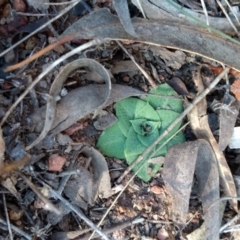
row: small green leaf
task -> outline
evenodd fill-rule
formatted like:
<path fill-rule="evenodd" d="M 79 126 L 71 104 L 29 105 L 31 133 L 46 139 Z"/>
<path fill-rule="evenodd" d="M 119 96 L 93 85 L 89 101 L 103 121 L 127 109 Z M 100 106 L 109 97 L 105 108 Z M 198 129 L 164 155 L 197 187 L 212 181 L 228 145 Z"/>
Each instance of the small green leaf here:
<path fill-rule="evenodd" d="M 127 136 L 129 128 L 131 127 L 131 125 L 130 121 L 136 119 L 140 119 L 144 118 L 148 120 L 157 121 L 159 121 L 159 117 L 155 110 L 145 101 L 139 99 L 133 98 L 128 98 L 121 101 L 116 104 L 116 113 L 119 120 L 119 126 L 124 135 Z"/>
<path fill-rule="evenodd" d="M 149 135 L 161 126 L 161 122 L 151 121 L 146 121 L 146 119 L 135 119 L 130 121 L 133 127 L 134 131 L 138 134 L 143 136 L 147 136 Z"/>
<path fill-rule="evenodd" d="M 183 111 L 183 107 L 182 100 L 177 98 L 178 97 L 177 93 L 167 84 L 160 84 L 157 89 L 153 89 L 148 93 L 164 96 L 166 96 L 166 97 L 159 97 L 150 95 L 145 98 L 144 100 L 146 101 L 155 109 L 161 108 L 162 109 L 169 109 L 180 113 Z M 176 98 L 167 98 L 167 95 L 168 96 L 175 96 Z"/>
<path fill-rule="evenodd" d="M 124 152 L 126 157 L 128 156 L 140 154 L 146 149 L 146 146 L 141 143 L 138 139 L 138 136 L 134 130 L 133 127 L 130 127 L 127 137 L 125 147 L 125 152 Z"/>
<path fill-rule="evenodd" d="M 145 146 L 147 147 L 153 143 L 157 138 L 159 136 L 159 132 L 157 128 L 153 133 L 147 136 L 138 135 L 138 137 L 137 135 L 139 141 Z"/>
<path fill-rule="evenodd" d="M 124 148 L 126 140 L 125 136 L 122 133 L 117 122 L 113 125 L 105 130 L 100 136 L 98 140 L 97 147 L 98 148 L 99 148 L 104 155 L 111 157 L 115 157 L 121 159 L 125 159 Z"/>
<path fill-rule="evenodd" d="M 162 110 L 156 110 L 157 114 L 158 113 L 162 123 L 161 130 L 165 130 L 169 125 L 177 119 L 180 114 L 177 112 L 164 109 L 160 109 Z M 181 126 L 182 122 L 180 120 L 180 123 L 174 128 L 173 132 L 176 132 L 179 128 Z"/>

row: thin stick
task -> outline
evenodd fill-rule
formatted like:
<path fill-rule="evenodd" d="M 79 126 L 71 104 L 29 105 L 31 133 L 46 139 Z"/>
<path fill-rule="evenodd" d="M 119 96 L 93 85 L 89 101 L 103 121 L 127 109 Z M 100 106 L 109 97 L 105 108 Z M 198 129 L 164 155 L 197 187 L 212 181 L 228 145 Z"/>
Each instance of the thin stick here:
<path fill-rule="evenodd" d="M 202 7 L 205 15 L 206 17 L 206 22 L 209 27 L 209 20 L 207 11 L 206 6 L 204 0 L 201 0 Z"/>
<path fill-rule="evenodd" d="M 110 240 L 109 239 L 106 234 L 103 233 L 99 228 L 95 226 L 93 222 L 92 222 L 83 214 L 81 210 L 77 208 L 60 195 L 48 185 L 38 178 L 36 178 L 41 184 L 47 187 L 53 196 L 57 197 L 63 204 L 77 214 L 81 219 L 85 221 L 85 223 L 100 235 L 103 239 L 108 240 Z"/>
<path fill-rule="evenodd" d="M 228 15 L 225 9 L 219 0 L 216 0 L 217 3 L 221 9 L 228 20 L 230 24 L 236 33 L 238 34 L 238 30 L 237 29 Z"/>
<path fill-rule="evenodd" d="M 105 232 L 103 233 L 109 234 L 116 231 L 123 229 L 124 229 L 135 224 L 141 223 L 145 221 L 145 219 L 143 218 L 139 218 L 141 219 L 136 219 L 132 221 L 125 222 L 121 224 L 118 224 L 118 225 L 102 230 Z M 91 234 L 88 234 L 88 235 L 81 237 L 81 236 L 73 239 L 78 240 L 88 240 Z M 95 238 L 99 237 L 99 236 L 96 232 L 93 236 L 93 238 Z"/>
<path fill-rule="evenodd" d="M 122 49 L 129 57 L 135 64 L 142 73 L 146 78 L 152 87 L 155 88 L 158 86 L 156 84 L 150 75 L 136 62 L 134 58 L 127 50 L 120 41 L 116 40 L 117 43 Z"/>
<path fill-rule="evenodd" d="M 138 0 L 137 1 L 137 3 L 140 10 L 143 15 L 143 16 L 146 20 L 146 16 L 143 9 L 141 2 Z"/>
<path fill-rule="evenodd" d="M 51 23 L 55 21 L 61 17 L 62 16 L 69 11 L 81 1 L 82 0 L 79 0 L 75 1 L 70 5 L 67 7 L 56 16 L 50 20 L 46 23 L 41 26 L 29 34 L 25 37 L 21 39 L 21 40 L 14 44 L 10 47 L 1 53 L 0 52 L 0 57 L 3 56 L 10 51 L 29 38 L 34 35 L 38 32 L 46 27 Z"/>
<path fill-rule="evenodd" d="M 23 178 L 23 179 L 27 184 L 37 195 L 44 203 L 47 207 L 47 211 L 48 210 L 54 211 L 56 214 L 60 215 L 61 214 L 60 210 L 55 207 L 39 190 L 37 188 L 27 177 L 20 172 L 17 173 Z"/>
<path fill-rule="evenodd" d="M 225 0 L 225 2 L 226 2 L 228 6 L 235 18 L 238 24 L 240 25 L 239 19 L 238 18 L 236 14 L 233 9 L 228 0 Z"/>
<path fill-rule="evenodd" d="M 45 76 L 55 67 L 62 62 L 73 55 L 88 48 L 98 44 L 104 42 L 104 40 L 93 40 L 76 48 L 59 58 L 48 67 L 35 79 L 15 102 L 5 114 L 1 121 L 0 126 L 1 127 L 4 123 L 11 113 L 16 107 L 23 99 L 36 84 Z"/>
<path fill-rule="evenodd" d="M 7 207 L 6 202 L 5 195 L 3 192 L 3 201 L 5 214 L 7 222 L 8 229 L 9 233 L 9 236 L 10 240 L 13 240 L 13 237 L 10 223 L 9 219 L 8 210 L 7 212 Z"/>
<path fill-rule="evenodd" d="M 209 86 L 208 88 L 207 88 L 199 95 L 193 100 L 192 104 L 190 104 L 176 120 L 172 122 L 172 124 L 155 140 L 141 155 L 137 158 L 135 162 L 128 167 L 123 174 L 117 181 L 117 183 L 120 183 L 123 179 L 137 164 L 143 160 L 143 156 L 145 156 L 152 151 L 156 144 L 158 144 L 174 127 L 191 111 L 195 106 L 198 103 L 210 92 L 221 79 L 225 74 L 229 72 L 230 68 L 226 68 L 217 76 Z"/>
<path fill-rule="evenodd" d="M 32 237 L 20 229 L 15 226 L 11 224 L 10 225 L 11 227 L 14 231 L 28 240 L 32 240 Z M 0 217 L 0 223 L 6 225 L 7 225 L 7 222 Z"/>

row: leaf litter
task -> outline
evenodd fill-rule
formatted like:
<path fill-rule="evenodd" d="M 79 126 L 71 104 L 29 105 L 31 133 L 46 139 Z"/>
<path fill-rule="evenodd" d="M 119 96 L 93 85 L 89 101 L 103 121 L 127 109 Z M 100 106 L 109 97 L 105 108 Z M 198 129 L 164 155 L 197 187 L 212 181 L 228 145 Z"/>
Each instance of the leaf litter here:
<path fill-rule="evenodd" d="M 71 93 L 63 97 L 60 97 L 59 93 L 62 88 L 63 83 L 68 75 L 68 71 L 64 67 L 65 76 L 58 75 L 53 84 L 49 93 L 44 95 L 47 102 L 47 109 L 46 107 L 36 111 L 28 120 L 31 123 L 27 129 L 33 128 L 29 131 L 40 132 L 40 137 L 34 144 L 27 147 L 28 150 L 41 141 L 47 139 L 47 134 L 51 133 L 53 135 L 62 131 L 68 128 L 73 124 L 80 119 L 86 118 L 89 123 L 93 122 L 89 116 L 90 113 L 95 113 L 92 117 L 96 117 L 97 114 L 101 115 L 101 108 L 108 106 L 107 111 L 113 112 L 112 103 L 133 96 L 143 96 L 147 95 L 146 93 L 135 89 L 128 86 L 124 86 L 119 84 L 113 84 L 111 90 L 110 85 L 110 79 L 109 74 L 102 66 L 98 65 L 100 67 L 102 75 L 102 80 L 106 80 L 108 78 L 107 84 L 92 84 L 86 86 L 82 86 L 71 91 Z M 102 232 L 85 217 L 83 213 L 79 212 L 72 204 L 77 204 L 83 209 L 88 209 L 88 204 L 93 205 L 98 201 L 98 205 L 107 204 L 103 206 L 109 206 L 110 202 L 108 203 L 104 202 L 104 198 L 110 198 L 112 192 L 111 190 L 109 170 L 109 162 L 116 165 L 117 159 L 105 158 L 95 149 L 92 147 L 82 147 L 82 145 L 77 142 L 73 142 L 69 141 L 66 146 L 62 145 L 65 154 L 67 149 L 70 145 L 77 149 L 82 148 L 86 150 L 81 150 L 84 155 L 92 155 L 86 159 L 85 166 L 78 163 L 69 162 L 70 153 L 63 167 L 62 166 L 57 169 L 59 171 L 59 176 L 64 176 L 66 174 L 59 189 L 61 193 L 63 192 L 64 196 L 68 198 L 70 202 L 63 198 L 50 187 L 50 191 L 54 197 L 62 200 L 55 205 L 58 206 L 48 210 L 61 210 L 63 215 L 62 214 L 58 220 L 58 226 L 62 226 L 60 224 L 64 215 L 67 215 L 70 211 L 74 212 L 90 226 L 93 230 L 98 232 L 105 240 L 109 238 Z M 156 40 L 155 36 L 152 36 L 153 29 L 150 30 L 151 34 L 147 35 L 147 31 L 143 32 L 141 29 L 141 23 L 138 27 L 139 22 L 136 19 L 131 22 L 128 8 L 127 1 L 122 1 L 117 4 L 125 4 L 123 15 L 115 2 L 116 11 L 119 15 L 123 28 L 120 25 L 118 19 L 103 9 L 95 12 L 92 14 L 80 20 L 82 22 L 76 22 L 75 29 L 72 24 L 67 31 L 78 31 L 83 25 L 84 32 L 83 37 L 94 38 L 98 32 L 99 36 L 103 37 L 133 39 L 132 36 L 139 37 L 139 32 L 143 41 L 149 41 L 148 35 L 150 38 L 150 42 L 155 42 L 158 44 L 165 41 L 163 36 L 163 40 Z M 219 210 L 218 204 L 215 204 L 213 208 L 209 210 L 208 207 L 214 201 L 213 199 L 219 198 L 219 190 L 218 177 L 214 178 L 218 173 L 215 166 L 211 166 L 208 170 L 214 173 L 209 174 L 209 178 L 205 177 L 209 172 L 203 170 L 205 166 L 212 163 L 208 160 L 204 166 L 199 159 L 196 163 L 196 173 L 199 183 L 200 190 L 199 193 L 202 193 L 202 201 L 205 219 L 205 229 L 207 236 L 210 236 L 209 239 L 218 239 L 218 225 L 213 223 L 220 222 L 217 214 L 215 214 L 216 220 L 209 223 L 209 214 L 212 210 L 218 212 Z M 181 51 L 177 51 L 174 53 L 168 50 L 162 49 L 166 54 L 161 53 L 152 57 L 149 54 L 151 63 L 148 65 L 147 61 L 145 61 L 146 68 L 153 74 L 155 79 L 159 79 L 162 78 L 156 65 L 155 58 L 159 57 L 163 59 L 168 67 L 165 71 L 167 72 L 166 77 L 170 74 L 175 74 L 176 69 L 179 69 L 184 62 L 184 58 L 188 55 L 182 53 Z M 238 106 L 233 104 L 233 106 L 229 106 L 231 111 L 230 111 L 231 129 L 228 133 L 226 140 L 222 137 L 227 130 L 226 112 L 223 112 L 227 109 L 220 106 L 220 141 L 221 149 L 224 149 L 228 145 L 233 127 L 234 127 L 238 111 Z M 45 186 L 45 183 L 41 180 L 44 179 L 50 186 L 57 188 L 55 184 L 60 182 L 58 178 L 52 176 L 58 176 L 55 174 L 51 175 L 51 173 L 46 170 L 43 162 L 35 162 L 37 167 L 43 171 L 40 175 L 43 174 L 44 178 L 40 178 L 35 174 L 39 174 L 37 168 L 30 171 L 26 165 L 23 169 L 32 177 L 35 184 Z M 228 192 L 234 196 L 235 194 L 233 186 L 231 186 L 232 182 L 231 174 L 222 157 L 220 162 L 223 167 L 220 167 L 220 173 L 222 178 L 225 193 Z M 185 177 L 189 182 L 187 192 L 187 197 L 183 199 L 189 199 L 191 188 L 191 184 L 194 182 L 193 177 L 195 166 L 191 167 L 187 165 L 184 169 L 180 164 L 179 168 L 183 172 L 185 172 Z M 153 129 L 155 129 L 157 125 L 151 119 L 143 123 L 143 129 L 138 127 L 141 118 L 132 121 L 134 131 L 141 135 L 143 130 L 146 130 L 149 126 Z M 179 203 L 181 203 L 185 206 L 180 209 L 175 210 L 176 203 L 172 205 L 172 210 L 178 212 L 181 217 L 182 228 L 184 228 L 186 223 L 186 218 L 188 211 L 188 201 L 183 203 L 181 197 L 179 199 Z M 126 194 L 135 194 L 133 201 L 138 208 L 148 212 L 149 206 L 141 207 L 142 202 L 141 201 L 141 194 L 137 194 L 133 189 L 138 189 L 136 185 L 132 184 Z M 155 192 L 154 200 L 148 195 L 142 195 L 146 198 L 145 200 L 151 207 L 150 214 L 154 213 L 154 208 L 161 203 L 161 197 L 159 199 L 155 196 L 159 195 L 163 198 L 160 194 L 166 190 Z M 195 50 L 201 54 L 212 57 L 221 62 L 224 59 L 219 55 L 208 50 L 203 50 L 196 49 L 196 46 L 183 47 L 183 48 L 190 51 Z M 127 198 L 118 204 L 119 213 L 129 217 L 134 215 L 128 215 L 127 210 L 132 209 L 134 213 L 134 207 L 129 204 L 126 208 L 124 205 L 124 201 L 127 203 L 128 197 Z M 121 79 L 127 79 L 127 75 L 122 75 L 131 72 L 136 72 L 136 68 L 132 67 L 125 72 L 122 70 L 118 71 L 112 79 L 114 81 Z M 31 88 L 32 88 L 50 71 L 58 65 L 53 63 L 44 73 L 37 77 L 33 84 L 24 92 L 25 96 Z M 91 29 L 108 24 L 110 20 L 115 23 L 115 27 L 111 29 L 111 31 L 100 32 Z M 84 139 L 88 141 L 88 143 L 94 144 L 91 139 L 94 134 L 95 129 L 86 127 L 82 131 L 86 130 Z M 10 189 L 19 188 L 23 182 L 12 182 L 12 185 L 5 185 L 8 190 L 17 196 L 15 192 Z M 172 168 L 180 162 L 175 160 L 184 157 L 183 150 L 180 154 L 181 146 L 179 151 L 177 149 L 178 156 L 173 158 L 175 164 L 170 164 Z M 153 184 L 152 189 L 162 189 L 155 181 L 159 181 L 159 174 L 157 174 L 153 181 L 149 184 Z M 53 141 L 53 144 L 49 144 L 49 151 L 57 152 L 57 150 L 61 152 L 63 149 L 57 149 Z M 171 175 L 169 179 L 164 181 L 166 181 L 166 187 L 173 180 L 178 180 L 179 174 L 175 173 L 176 179 Z M 149 161 L 153 164 L 162 164 L 163 159 L 153 158 Z M 205 198 L 206 191 L 210 191 L 214 190 L 215 194 L 210 198 Z M 185 186 L 180 177 L 180 183 L 173 183 L 174 190 L 178 186 Z M 52 225 L 56 225 L 53 220 L 57 218 L 52 215 L 48 220 Z M 73 135 L 73 139 L 81 139 L 79 134 L 76 131 Z M 84 71 L 92 66 L 87 59 L 88 63 L 84 65 Z M 168 171 L 166 166 L 162 175 L 171 173 L 172 169 Z M 207 143 L 202 140 L 197 140 L 210 149 Z M 172 117 L 170 127 L 177 124 Z M 34 231 L 35 236 L 40 236 L 37 227 Z M 227 50 L 234 49 L 234 44 L 227 46 Z M 232 63 L 231 57 L 227 57 L 226 63 Z M 162 219 L 169 220 L 168 216 L 160 215 Z M 176 150 L 179 146 L 172 147 L 169 152 Z M 123 229 L 123 238 L 129 236 Z M 21 174 L 20 175 L 29 185 L 29 181 Z M 141 183 L 140 185 L 143 190 L 147 185 Z M 41 203 L 44 198 L 41 200 L 37 199 L 41 210 Z M 182 89 L 183 84 L 178 83 L 174 85 L 178 88 L 180 84 Z M 96 44 L 97 41 L 93 41 L 92 45 L 88 43 L 88 46 L 92 46 Z M 31 141 L 25 142 L 27 146 L 36 137 L 33 137 Z M 124 29 L 133 36 L 126 35 L 123 29 Z M 77 53 L 77 48 L 74 53 L 66 54 L 69 57 L 75 53 Z M 147 96 L 147 98 L 154 97 L 154 93 Z M 169 237 L 173 237 L 169 230 L 167 229 Z M 70 62 L 69 66 L 70 72 L 73 70 Z M 73 157 L 76 161 L 79 152 L 77 152 L 75 157 Z M 6 129 L 4 124 L 4 135 L 6 137 Z M 184 170 L 188 169 L 191 173 L 187 174 Z M 148 87 L 144 86 L 143 90 L 148 91 Z M 172 216 L 172 220 L 176 222 L 176 217 Z M 91 217 L 97 223 L 98 218 Z M 16 149 L 21 149 L 20 144 L 18 144 Z M 196 154 L 196 159 L 198 159 L 198 155 L 202 156 L 200 152 L 199 154 Z M 103 213 L 100 213 L 102 220 L 104 219 Z M 93 75 L 87 78 L 94 80 Z M 170 129 L 165 125 L 163 130 Z M 11 157 L 12 150 L 7 152 Z M 15 231 L 24 236 L 18 229 Z M 137 74 L 133 74 L 129 79 L 133 78 Z M 202 189 L 205 184 L 209 188 Z M 62 98 L 58 103 L 56 102 L 58 98 Z M 12 167 L 7 173 L 17 167 Z M 43 192 L 45 192 L 45 187 L 41 187 Z M 47 198 L 53 198 L 46 193 Z M 146 220 L 151 215 L 145 215 Z M 186 114 L 186 110 L 182 115 L 183 118 Z M 23 147 L 22 149 L 22 153 L 26 153 Z M 165 164 L 167 167 L 167 157 L 165 160 Z M 97 163 L 101 163 L 104 165 L 94 165 Z M 82 174 L 78 175 L 78 170 L 80 170 Z M 131 237 L 138 237 L 134 233 Z M 106 91 L 106 85 L 108 86 L 109 91 Z M 216 156 L 216 152 L 217 144 L 214 149 Z M 105 20 L 103 17 L 102 13 L 105 13 Z M 174 37 L 169 36 L 168 41 Z M 146 227 L 145 234 L 149 232 Z M 165 116 L 169 110 L 169 109 L 165 109 L 166 113 Z M 140 4 L 144 8 L 144 2 Z M 193 102 L 195 105 L 199 99 Z M 14 132 L 15 136 L 17 136 L 18 132 Z M 142 143 L 146 143 L 141 137 Z M 189 158 L 189 150 L 186 158 Z M 93 157 L 97 159 L 97 161 L 93 161 Z M 168 189 L 168 195 L 172 191 Z M 24 234 L 29 240 L 28 234 Z M 64 35 L 70 34 L 65 31 Z M 30 161 L 34 162 L 29 155 Z M 47 205 L 43 202 L 42 207 Z M 158 210 L 155 215 L 159 216 Z M 213 155 L 211 151 L 208 156 Z M 182 189 L 180 193 L 181 195 L 184 191 Z M 130 148 L 125 152 L 129 153 Z M 147 9 L 142 9 L 144 13 Z M 172 43 L 174 47 L 177 43 Z M 236 61 L 233 66 L 237 66 Z M 156 141 L 160 141 L 160 136 Z M 208 36 L 203 34 L 204 38 Z M 178 58 L 182 56 L 184 57 L 182 59 Z M 122 168 L 122 162 L 119 167 Z M 129 183 L 125 182 L 127 187 Z M 49 212 L 49 214 L 54 214 L 53 212 Z M 192 141 L 189 145 L 194 144 Z M 155 4 L 159 4 L 157 0 Z M 65 58 L 61 58 L 60 62 Z M 178 120 L 178 124 L 182 120 Z M 203 125 L 203 129 L 207 126 Z M 41 149 L 41 147 L 33 149 Z M 116 232 L 113 236 L 117 236 Z M 167 133 L 162 133 L 166 136 Z M 132 28 L 130 31 L 128 27 Z M 187 91 L 184 89 L 186 95 Z M 77 190 L 73 192 L 72 189 Z M 111 207 L 107 209 L 110 211 Z M 112 231 L 119 231 L 116 229 Z M 158 73 L 161 77 L 157 76 Z M 188 84 L 185 85 L 189 88 Z M 5 118 L 2 123 L 7 119 Z M 167 215 L 171 216 L 168 212 Z M 138 101 L 144 101 L 143 99 Z M 225 103 L 223 100 L 223 106 Z M 194 133 L 199 137 L 198 134 Z M 5 116 L 7 117 L 9 113 Z M 153 204 L 155 200 L 155 205 Z"/>

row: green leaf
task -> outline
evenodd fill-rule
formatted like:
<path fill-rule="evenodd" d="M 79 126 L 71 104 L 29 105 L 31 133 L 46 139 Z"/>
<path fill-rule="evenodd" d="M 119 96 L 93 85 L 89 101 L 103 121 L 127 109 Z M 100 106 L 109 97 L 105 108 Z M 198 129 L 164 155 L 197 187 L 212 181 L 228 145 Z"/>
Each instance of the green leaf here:
<path fill-rule="evenodd" d="M 149 95 L 143 100 L 147 101 L 154 109 L 167 109 L 175 111 L 180 113 L 183 111 L 183 107 L 182 100 L 177 98 L 178 97 L 177 93 L 167 84 L 166 83 L 158 86 L 158 88 L 154 89 L 152 89 L 149 93 L 163 96 L 164 97 L 160 97 Z M 167 98 L 167 96 L 175 96 L 176 98 Z"/>
<path fill-rule="evenodd" d="M 159 131 L 157 130 L 156 129 L 153 133 L 147 136 L 137 135 L 139 141 L 146 147 L 147 147 L 153 143 L 157 138 L 159 135 Z"/>
<path fill-rule="evenodd" d="M 162 110 L 156 110 L 157 114 L 158 113 L 162 123 L 161 130 L 161 132 L 168 128 L 169 126 L 169 125 L 177 119 L 180 114 L 177 112 L 164 109 L 160 109 Z M 182 123 L 181 120 L 171 132 L 176 132 L 179 128 L 181 125 Z"/>
<path fill-rule="evenodd" d="M 124 148 L 126 140 L 126 138 L 122 133 L 117 122 L 115 124 L 103 131 L 98 140 L 97 146 L 104 155 L 111 157 L 115 157 L 121 159 L 125 159 Z"/>
<path fill-rule="evenodd" d="M 149 135 L 161 126 L 161 122 L 151 121 L 146 121 L 146 119 L 135 119 L 130 121 L 133 127 L 134 131 L 138 134 L 143 136 L 147 136 Z"/>
<path fill-rule="evenodd" d="M 129 128 L 131 127 L 131 123 L 130 122 L 131 120 L 144 118 L 149 120 L 158 121 L 159 121 L 159 117 L 155 110 L 146 102 L 142 100 L 135 98 L 128 98 L 121 101 L 116 104 L 116 114 L 119 120 L 119 126 L 122 132 L 125 136 L 127 136 Z"/>
<path fill-rule="evenodd" d="M 133 127 L 130 127 L 127 137 L 125 145 L 125 150 L 124 152 L 126 157 L 129 156 L 140 154 L 146 149 L 146 146 L 141 143 L 138 139 L 138 136 L 134 130 Z"/>

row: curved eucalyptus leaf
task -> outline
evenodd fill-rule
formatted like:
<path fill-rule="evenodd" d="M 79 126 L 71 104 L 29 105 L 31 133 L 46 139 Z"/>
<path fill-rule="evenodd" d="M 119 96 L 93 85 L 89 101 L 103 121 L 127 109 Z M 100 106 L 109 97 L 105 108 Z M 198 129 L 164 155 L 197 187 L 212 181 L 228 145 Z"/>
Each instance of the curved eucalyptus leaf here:
<path fill-rule="evenodd" d="M 117 123 L 110 127 L 102 133 L 98 141 L 97 147 L 102 151 L 102 153 L 108 156 L 121 158 L 125 158 L 129 166 L 137 159 L 139 155 L 143 153 L 148 146 L 152 144 L 181 113 L 183 110 L 182 101 L 174 91 L 168 84 L 162 84 L 157 89 L 151 90 L 149 95 L 143 100 L 135 98 L 128 98 L 121 101 L 116 104 L 116 114 L 118 119 Z M 168 149 L 173 145 L 185 141 L 184 134 L 181 132 L 168 141 L 168 139 L 180 128 L 181 124 L 180 122 L 155 148 L 155 153 L 149 153 L 148 156 L 144 157 L 142 161 L 133 168 L 133 172 L 137 172 L 141 166 L 143 168 L 137 173 L 138 177 L 147 182 L 155 175 L 161 166 L 161 164 L 151 163 L 147 161 L 150 156 L 153 157 L 165 156 Z M 158 148 L 166 142 L 166 145 L 160 149 Z"/>

